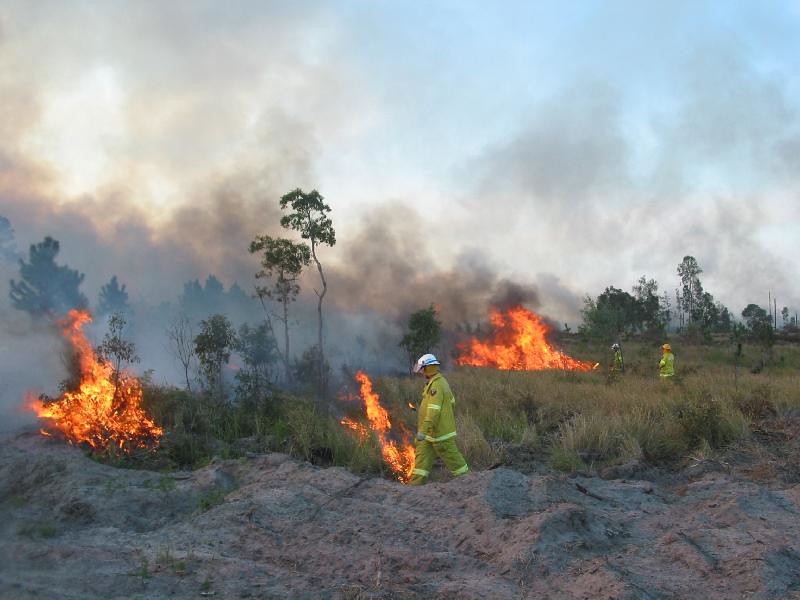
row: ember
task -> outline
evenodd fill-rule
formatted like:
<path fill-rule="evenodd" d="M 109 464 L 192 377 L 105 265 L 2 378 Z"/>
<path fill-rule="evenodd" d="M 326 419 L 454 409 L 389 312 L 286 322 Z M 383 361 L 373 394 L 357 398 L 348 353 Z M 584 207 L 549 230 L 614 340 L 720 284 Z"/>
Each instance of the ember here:
<path fill-rule="evenodd" d="M 493 310 L 489 316 L 494 330 L 490 340 L 482 341 L 473 337 L 466 343 L 459 345 L 460 356 L 456 360 L 459 365 L 491 367 L 503 370 L 537 370 L 554 369 L 588 371 L 595 369 L 598 365 L 594 363 L 578 361 L 555 349 L 545 339 L 551 328 L 537 315 L 521 306 L 516 306 L 505 311 Z"/>
<path fill-rule="evenodd" d="M 360 385 L 360 398 L 363 402 L 370 429 L 375 433 L 381 448 L 383 459 L 389 466 L 399 481 L 406 482 L 410 479 L 415 459 L 415 448 L 407 440 L 412 436 L 401 423 L 399 427 L 404 441 L 399 443 L 389 438 L 392 428 L 388 412 L 381 406 L 379 395 L 373 391 L 372 382 L 366 374 L 360 371 L 354 376 Z M 339 422 L 354 430 L 362 438 L 369 434 L 365 426 L 346 417 Z"/>
<path fill-rule="evenodd" d="M 82 328 L 93 319 L 87 311 L 71 310 L 65 319 L 57 323 L 64 337 L 72 346 L 79 360 L 80 382 L 77 390 L 64 392 L 59 398 L 49 403 L 30 395 L 26 399 L 26 406 L 46 422 L 46 427 L 41 431 L 45 436 L 60 432 L 71 443 L 86 443 L 97 452 L 108 450 L 117 453 L 129 452 L 136 448 L 148 448 L 157 445 L 164 431 L 146 413 L 142 406 L 142 390 L 139 380 L 131 373 L 122 371 L 115 380 L 113 366 L 99 360 Z"/>

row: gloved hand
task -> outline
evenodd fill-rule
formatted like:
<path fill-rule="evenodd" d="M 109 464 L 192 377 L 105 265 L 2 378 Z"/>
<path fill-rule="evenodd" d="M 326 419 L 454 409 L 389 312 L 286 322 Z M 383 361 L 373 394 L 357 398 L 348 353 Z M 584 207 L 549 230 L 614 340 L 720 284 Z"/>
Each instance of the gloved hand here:
<path fill-rule="evenodd" d="M 426 438 L 425 434 L 421 432 L 418 432 L 416 435 L 416 439 L 420 441 L 424 441 Z"/>

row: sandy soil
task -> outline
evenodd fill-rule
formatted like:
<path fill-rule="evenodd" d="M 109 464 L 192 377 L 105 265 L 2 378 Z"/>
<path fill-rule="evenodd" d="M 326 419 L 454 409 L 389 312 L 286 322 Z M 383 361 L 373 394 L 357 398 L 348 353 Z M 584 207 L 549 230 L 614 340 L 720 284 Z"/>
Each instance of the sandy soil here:
<path fill-rule="evenodd" d="M 0 440 L 0 597 L 5 598 L 444 598 L 800 598 L 800 484 L 760 484 L 732 470 L 697 468 L 678 483 L 521 473 L 504 467 L 414 489 L 379 478 L 363 479 L 340 468 L 319 468 L 276 453 L 214 463 L 194 472 L 165 474 L 118 469 L 95 462 L 78 449 L 27 432 Z"/>

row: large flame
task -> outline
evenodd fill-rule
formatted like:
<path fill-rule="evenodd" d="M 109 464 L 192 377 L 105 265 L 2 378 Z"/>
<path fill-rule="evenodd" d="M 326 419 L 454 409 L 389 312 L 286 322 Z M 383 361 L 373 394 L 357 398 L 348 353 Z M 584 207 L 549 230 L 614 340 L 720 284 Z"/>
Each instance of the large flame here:
<path fill-rule="evenodd" d="M 129 372 L 122 371 L 115 380 L 113 367 L 108 363 L 98 360 L 90 342 L 83 331 L 83 327 L 93 319 L 87 311 L 70 310 L 66 318 L 57 323 L 65 339 L 70 342 L 79 362 L 80 382 L 78 390 L 64 392 L 59 398 L 51 402 L 45 402 L 29 394 L 25 404 L 48 424 L 41 432 L 47 436 L 60 431 L 70 443 L 86 443 L 98 452 L 109 450 L 116 452 L 129 452 L 135 448 L 147 448 L 157 445 L 163 432 L 146 413 L 142 406 L 142 388 L 137 378 Z"/>
<path fill-rule="evenodd" d="M 388 412 L 380 403 L 380 397 L 373 389 L 372 381 L 364 372 L 358 371 L 355 376 L 360 386 L 360 398 L 363 402 L 370 429 L 374 432 L 379 443 L 384 461 L 388 464 L 398 480 L 405 483 L 410 480 L 415 460 L 415 448 L 407 441 L 411 435 L 400 422 L 400 428 L 403 435 L 404 441 L 399 443 L 389 438 L 392 427 Z M 369 431 L 363 425 L 346 417 L 341 420 L 342 424 L 351 428 L 363 439 L 367 436 Z"/>
<path fill-rule="evenodd" d="M 546 336 L 550 331 L 550 327 L 536 314 L 520 306 L 516 306 L 505 311 L 491 310 L 490 318 L 494 331 L 490 339 L 483 341 L 473 337 L 466 343 L 459 345 L 460 356 L 456 359 L 458 364 L 485 367 L 491 367 L 503 370 L 537 370 L 554 369 L 588 371 L 596 368 L 597 364 L 575 360 L 562 352 L 555 349 L 548 343 Z"/>

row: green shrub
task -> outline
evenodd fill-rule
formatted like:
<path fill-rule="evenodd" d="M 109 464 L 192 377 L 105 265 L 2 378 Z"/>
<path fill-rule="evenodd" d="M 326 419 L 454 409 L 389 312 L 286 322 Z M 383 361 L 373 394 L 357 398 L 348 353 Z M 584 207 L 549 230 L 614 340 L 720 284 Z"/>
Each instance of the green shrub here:
<path fill-rule="evenodd" d="M 688 448 L 697 448 L 704 440 L 713 448 L 719 448 L 731 442 L 739 437 L 739 433 L 733 421 L 724 415 L 722 404 L 709 393 L 704 391 L 692 397 L 684 398 L 673 405 L 673 415 L 679 425 L 682 436 Z"/>
<path fill-rule="evenodd" d="M 480 428 L 473 418 L 469 414 L 457 415 L 457 427 L 458 435 L 456 438 L 457 444 L 463 456 L 468 457 L 467 462 L 473 470 L 479 470 L 496 464 L 500 461 L 501 453 L 495 449 L 489 444 Z"/>
<path fill-rule="evenodd" d="M 51 523 L 47 521 L 26 521 L 18 525 L 17 534 L 21 536 L 33 539 L 48 539 L 54 537 L 57 533 L 56 527 Z"/>
<path fill-rule="evenodd" d="M 554 447 L 550 457 L 550 464 L 554 469 L 565 472 L 571 472 L 585 470 L 586 466 L 581 459 L 581 458 L 575 450 L 567 449 L 560 447 Z"/>
<path fill-rule="evenodd" d="M 741 413 L 752 419 L 763 419 L 776 414 L 776 410 L 771 400 L 771 388 L 767 385 L 760 385 L 748 393 L 737 395 L 736 406 Z"/>
<path fill-rule="evenodd" d="M 199 512 L 206 512 L 216 506 L 220 505 L 224 502 L 225 494 L 225 490 L 219 487 L 215 487 L 200 497 L 198 501 L 198 508 Z"/>

